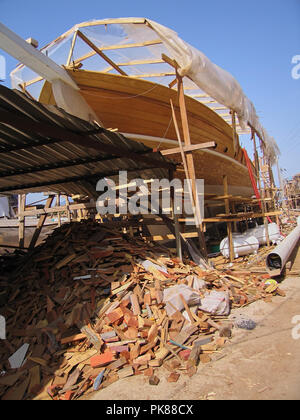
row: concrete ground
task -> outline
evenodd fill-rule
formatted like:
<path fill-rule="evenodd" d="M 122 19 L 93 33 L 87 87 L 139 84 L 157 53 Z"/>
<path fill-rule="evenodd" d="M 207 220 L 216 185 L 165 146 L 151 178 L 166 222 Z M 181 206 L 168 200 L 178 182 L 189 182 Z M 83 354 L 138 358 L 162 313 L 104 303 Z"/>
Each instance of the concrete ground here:
<path fill-rule="evenodd" d="M 96 400 L 190 400 L 212 399 L 221 400 L 268 400 L 272 399 L 281 400 L 291 399 L 300 401 L 300 277 L 291 277 L 284 280 L 280 287 L 286 293 L 286 297 L 275 296 L 271 302 L 258 301 L 247 307 L 233 312 L 233 316 L 241 314 L 252 319 L 257 323 L 257 327 L 251 331 L 233 328 L 233 338 L 218 355 L 219 359 L 206 364 L 200 364 L 197 373 L 191 378 L 182 374 L 177 383 L 167 383 L 169 372 L 162 367 L 157 370 L 156 374 L 160 379 L 160 383 L 156 386 L 149 385 L 146 377 L 142 375 L 123 379 L 114 383 L 107 388 L 90 395 L 89 399 Z M 296 315 L 299 315 L 298 325 L 291 323 Z M 294 329 L 294 339 L 292 334 Z"/>

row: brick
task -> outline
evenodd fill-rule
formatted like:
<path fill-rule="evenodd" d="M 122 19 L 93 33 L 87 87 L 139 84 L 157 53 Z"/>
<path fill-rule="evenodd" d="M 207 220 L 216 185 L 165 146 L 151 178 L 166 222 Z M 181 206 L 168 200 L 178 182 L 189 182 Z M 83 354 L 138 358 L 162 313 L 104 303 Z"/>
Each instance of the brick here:
<path fill-rule="evenodd" d="M 134 339 L 138 337 L 138 330 L 136 328 L 132 327 L 128 327 L 128 329 L 124 334 L 127 339 L 130 340 Z"/>
<path fill-rule="evenodd" d="M 117 308 L 117 309 L 106 315 L 110 323 L 113 323 L 120 320 L 122 317 L 123 319 L 123 313 L 121 309 L 122 308 Z"/>
<path fill-rule="evenodd" d="M 190 355 L 191 351 L 192 350 L 187 349 L 185 350 L 183 350 L 179 352 L 179 354 L 180 358 L 181 358 L 186 361 L 186 359 L 187 361 Z"/>
<path fill-rule="evenodd" d="M 101 334 L 100 335 L 101 339 L 105 341 L 106 341 L 112 338 L 116 337 L 116 332 L 113 330 L 109 331 L 107 331 Z"/>
<path fill-rule="evenodd" d="M 155 295 L 156 301 L 157 299 L 157 304 L 158 304 L 162 303 L 163 299 L 163 292 L 159 290 L 156 290 Z"/>
<path fill-rule="evenodd" d="M 145 306 L 146 304 L 151 305 L 151 297 L 150 293 L 146 293 L 144 296 L 144 302 Z"/>
<path fill-rule="evenodd" d="M 207 354 L 200 354 L 200 362 L 206 364 L 204 363 L 209 363 L 211 360 L 210 356 Z"/>
<path fill-rule="evenodd" d="M 62 338 L 61 340 L 61 344 L 67 344 L 72 342 L 79 341 L 87 338 L 85 334 L 77 334 L 72 336 Z"/>
<path fill-rule="evenodd" d="M 127 314 L 125 314 L 124 317 L 124 322 L 129 326 L 127 327 L 131 327 L 138 328 L 138 320 L 135 316 Z"/>
<path fill-rule="evenodd" d="M 169 376 L 167 380 L 170 384 L 171 383 L 177 382 L 180 376 L 181 375 L 175 372 L 172 372 Z"/>
<path fill-rule="evenodd" d="M 121 358 L 115 361 L 108 366 L 107 365 L 107 369 L 114 370 L 114 369 L 118 369 L 126 364 L 127 362 L 126 358 L 122 357 Z"/>
<path fill-rule="evenodd" d="M 157 384 L 161 381 L 160 380 L 157 376 L 154 375 L 150 377 L 149 380 L 149 384 L 152 385 L 159 385 Z"/>
<path fill-rule="evenodd" d="M 110 350 L 111 352 L 115 352 L 120 353 L 124 351 L 128 351 L 128 346 L 126 345 L 121 345 L 117 346 L 110 346 Z"/>
<path fill-rule="evenodd" d="M 104 353 L 101 353 L 103 354 L 93 356 L 90 360 L 90 363 L 91 367 L 96 368 L 104 366 L 110 363 L 114 360 L 114 356 L 112 352 L 108 351 Z"/>
<path fill-rule="evenodd" d="M 72 397 L 74 393 L 74 391 L 67 391 L 64 396 L 65 400 L 71 400 Z"/>
<path fill-rule="evenodd" d="M 153 376 L 154 372 L 154 370 L 151 366 L 150 368 L 148 368 L 144 371 L 144 375 L 149 377 Z"/>
<path fill-rule="evenodd" d="M 153 359 L 155 360 L 150 360 L 148 363 L 149 366 L 152 367 L 160 367 L 162 364 L 162 359 Z"/>
<path fill-rule="evenodd" d="M 135 344 L 131 347 L 130 354 L 130 360 L 133 360 L 137 358 L 140 354 L 140 345 L 141 344 L 137 343 Z"/>
<path fill-rule="evenodd" d="M 120 353 L 121 357 L 125 358 L 127 360 L 131 359 L 130 358 L 130 352 L 128 351 L 123 351 Z"/>
<path fill-rule="evenodd" d="M 132 363 L 141 365 L 143 364 L 147 364 L 151 359 L 151 355 L 149 354 L 145 354 L 147 355 L 140 356 L 132 361 L 134 362 Z"/>
<path fill-rule="evenodd" d="M 158 326 L 155 324 L 153 324 L 150 329 L 148 333 L 148 337 L 147 337 L 149 342 L 151 342 L 157 337 L 158 331 Z"/>
<path fill-rule="evenodd" d="M 131 303 L 132 307 L 133 313 L 135 316 L 140 315 L 141 312 L 139 303 L 137 295 L 134 294 L 130 296 Z"/>
<path fill-rule="evenodd" d="M 125 378 L 126 377 L 134 375 L 134 371 L 132 367 L 130 366 L 128 366 L 118 371 L 118 375 L 119 379 Z"/>

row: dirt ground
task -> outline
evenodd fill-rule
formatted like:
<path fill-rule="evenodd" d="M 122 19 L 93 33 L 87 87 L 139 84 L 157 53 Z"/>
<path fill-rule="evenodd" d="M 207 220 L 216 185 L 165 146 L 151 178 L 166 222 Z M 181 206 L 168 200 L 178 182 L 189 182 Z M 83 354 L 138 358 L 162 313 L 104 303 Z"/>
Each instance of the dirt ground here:
<path fill-rule="evenodd" d="M 281 289 L 285 291 L 286 297 L 275 296 L 270 302 L 259 301 L 237 311 L 233 311 L 231 316 L 242 315 L 250 318 L 257 323 L 257 327 L 251 331 L 234 328 L 232 341 L 215 357 L 219 359 L 206 364 L 200 364 L 196 375 L 190 378 L 182 374 L 177 383 L 167 383 L 169 372 L 162 367 L 158 369 L 156 374 L 160 379 L 160 383 L 156 386 L 149 385 L 147 379 L 142 375 L 123 379 L 114 383 L 110 386 L 91 395 L 89 399 L 94 400 L 197 400 L 205 399 L 226 400 L 300 400 L 300 339 L 293 339 L 292 332 L 296 325 L 292 323 L 292 319 L 298 314 L 300 318 L 300 277 L 285 278 L 281 285 Z"/>

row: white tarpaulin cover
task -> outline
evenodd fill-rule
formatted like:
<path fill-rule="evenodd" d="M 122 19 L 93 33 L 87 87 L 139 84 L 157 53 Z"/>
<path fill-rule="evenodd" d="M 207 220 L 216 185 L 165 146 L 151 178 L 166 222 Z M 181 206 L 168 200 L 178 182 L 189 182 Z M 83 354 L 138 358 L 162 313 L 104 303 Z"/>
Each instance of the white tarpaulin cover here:
<path fill-rule="evenodd" d="M 194 98 L 201 97 L 200 93 L 204 93 L 218 103 L 236 112 L 242 130 L 252 126 L 264 143 L 266 154 L 272 164 L 274 164 L 279 153 L 279 149 L 274 139 L 270 137 L 260 122 L 253 104 L 244 93 L 240 85 L 231 74 L 221 68 L 208 59 L 203 53 L 182 40 L 174 31 L 149 19 L 141 18 L 119 18 L 90 21 L 76 25 L 70 30 L 45 47 L 41 51 L 58 64 L 70 65 L 72 63 L 80 63 L 83 69 L 111 73 L 117 73 L 113 67 L 109 67 L 107 62 L 103 60 L 85 43 L 78 36 L 74 45 L 74 34 L 79 30 L 96 46 L 104 52 L 106 56 L 126 70 L 128 76 L 137 76 L 167 86 L 174 78 L 169 70 L 175 70 L 162 60 L 162 53 L 177 62 L 179 66 L 178 72 L 184 77 L 184 84 L 189 90 L 188 94 Z M 11 73 L 13 88 L 20 88 L 19 84 L 27 82 L 26 88 L 32 96 L 38 97 L 44 81 L 39 81 L 38 75 L 27 67 L 21 65 Z M 153 78 L 153 70 L 159 75 Z M 162 73 L 166 77 L 159 77 Z M 132 46 L 143 43 L 136 47 Z"/>
<path fill-rule="evenodd" d="M 7 197 L 0 197 L 0 217 L 5 217 L 9 218 L 10 216 L 10 210 L 9 201 Z"/>

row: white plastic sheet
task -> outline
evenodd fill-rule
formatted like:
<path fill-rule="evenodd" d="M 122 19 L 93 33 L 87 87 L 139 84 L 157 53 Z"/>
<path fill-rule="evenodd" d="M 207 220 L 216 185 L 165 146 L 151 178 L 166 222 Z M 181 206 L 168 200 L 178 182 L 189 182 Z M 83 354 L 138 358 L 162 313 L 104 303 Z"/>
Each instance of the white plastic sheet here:
<path fill-rule="evenodd" d="M 214 315 L 226 316 L 229 315 L 230 311 L 230 305 L 229 294 L 228 292 L 224 292 L 212 291 L 212 292 L 208 294 L 201 300 L 201 304 L 199 307 L 199 309 Z"/>
<path fill-rule="evenodd" d="M 86 36 L 99 48 L 104 48 L 111 45 L 122 45 L 121 49 L 111 49 L 105 50 L 106 55 L 115 62 L 143 61 L 141 65 L 126 66 L 126 73 L 130 76 L 145 75 L 144 77 L 147 81 L 147 75 L 155 70 L 158 74 L 170 71 L 170 67 L 165 63 L 161 61 L 161 56 L 164 52 L 172 59 L 176 60 L 180 67 L 179 72 L 184 78 L 184 84 L 204 92 L 219 103 L 236 112 L 242 129 L 246 129 L 248 125 L 255 129 L 264 143 L 266 154 L 273 165 L 280 152 L 275 140 L 270 136 L 262 126 L 256 112 L 254 105 L 244 93 L 240 85 L 232 75 L 209 60 L 204 54 L 181 39 L 176 32 L 152 20 L 140 18 L 121 19 L 108 19 L 75 25 L 72 29 L 41 50 L 47 56 L 60 65 L 67 63 L 74 33 L 79 29 Z M 77 40 L 70 59 L 82 61 L 83 69 L 109 72 L 114 73 L 114 69 L 107 70 L 107 63 L 95 53 L 89 56 L 91 52 L 90 47 L 81 40 Z M 27 67 L 21 66 L 11 73 L 13 87 L 18 88 L 19 84 L 35 79 L 38 75 Z M 38 97 L 43 83 L 37 82 L 26 87 L 34 97 Z M 171 75 L 166 77 L 155 77 L 150 80 L 167 86 L 175 77 Z M 123 48 L 127 45 L 144 42 L 149 43 L 142 48 Z M 147 60 L 152 60 L 153 58 L 157 59 L 157 64 L 147 64 Z M 154 40 L 161 40 L 161 43 L 150 43 Z M 87 54 L 89 59 L 81 59 Z"/>
<path fill-rule="evenodd" d="M 6 197 L 0 197 L 0 217 L 5 217 L 9 218 L 10 216 L 10 212 L 9 199 Z"/>
<path fill-rule="evenodd" d="M 179 295 L 181 294 L 184 298 L 188 306 L 192 306 L 199 305 L 201 301 L 200 295 L 191 288 L 184 284 L 180 284 L 169 288 L 164 290 L 163 297 L 163 302 L 166 303 L 165 309 L 168 316 L 172 316 L 176 311 L 176 309 L 181 312 L 184 308 L 184 306 L 181 299 Z"/>
<path fill-rule="evenodd" d="M 266 146 L 266 153 L 273 164 L 275 163 L 276 157 L 280 152 L 274 138 L 270 137 L 260 122 L 253 104 L 244 93 L 240 85 L 232 75 L 209 60 L 203 53 L 182 40 L 178 37 L 177 33 L 153 21 L 148 20 L 150 24 L 164 42 L 169 52 L 170 58 L 175 59 L 180 66 L 179 73 L 182 76 L 188 76 L 200 88 L 221 104 L 226 106 L 236 112 L 241 126 L 245 130 L 248 124 L 253 127 L 259 134 Z"/>

